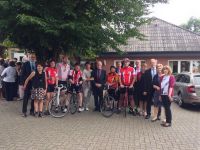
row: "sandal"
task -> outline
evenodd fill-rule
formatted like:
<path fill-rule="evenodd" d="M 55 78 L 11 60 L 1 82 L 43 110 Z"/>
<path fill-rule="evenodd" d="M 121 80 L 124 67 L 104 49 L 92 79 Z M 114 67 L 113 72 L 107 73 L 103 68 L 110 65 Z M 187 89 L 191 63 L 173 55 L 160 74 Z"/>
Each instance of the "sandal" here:
<path fill-rule="evenodd" d="M 158 120 L 158 119 L 159 118 L 155 117 L 150 121 L 154 122 Z"/>

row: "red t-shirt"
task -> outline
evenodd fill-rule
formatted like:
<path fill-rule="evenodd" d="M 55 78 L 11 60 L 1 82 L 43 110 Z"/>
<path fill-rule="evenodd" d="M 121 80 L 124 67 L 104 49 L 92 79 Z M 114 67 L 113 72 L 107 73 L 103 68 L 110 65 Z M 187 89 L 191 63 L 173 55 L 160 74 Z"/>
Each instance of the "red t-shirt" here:
<path fill-rule="evenodd" d="M 130 86 L 133 81 L 135 74 L 135 69 L 133 67 L 127 66 L 129 67 L 125 67 L 120 70 L 120 77 L 123 85 L 128 86 Z"/>
<path fill-rule="evenodd" d="M 55 68 L 48 67 L 46 70 L 47 79 L 47 83 L 51 85 L 56 84 L 57 73 L 57 69 Z"/>

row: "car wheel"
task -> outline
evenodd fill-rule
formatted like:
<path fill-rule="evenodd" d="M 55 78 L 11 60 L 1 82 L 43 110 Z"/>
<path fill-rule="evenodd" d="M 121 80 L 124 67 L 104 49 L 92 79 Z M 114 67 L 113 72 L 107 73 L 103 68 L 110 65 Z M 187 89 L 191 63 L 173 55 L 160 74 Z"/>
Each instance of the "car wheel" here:
<path fill-rule="evenodd" d="M 184 107 L 184 102 L 182 96 L 182 94 L 180 92 L 178 95 L 178 101 L 177 101 L 179 106 L 182 107 Z"/>

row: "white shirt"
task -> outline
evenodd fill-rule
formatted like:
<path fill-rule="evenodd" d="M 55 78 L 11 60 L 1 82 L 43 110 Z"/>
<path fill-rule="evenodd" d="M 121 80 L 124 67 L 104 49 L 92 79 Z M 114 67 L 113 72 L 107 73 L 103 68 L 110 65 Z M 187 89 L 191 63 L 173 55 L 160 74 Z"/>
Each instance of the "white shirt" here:
<path fill-rule="evenodd" d="M 58 77 L 59 81 L 67 81 L 70 71 L 70 66 L 68 64 L 64 65 L 63 63 L 59 63 L 57 67 L 58 73 Z"/>
<path fill-rule="evenodd" d="M 86 81 L 86 79 L 91 77 L 91 74 L 92 70 L 90 70 L 84 69 L 83 72 L 83 77 L 84 83 L 83 81 L 83 86 L 87 88 L 88 87 L 89 89 L 90 85 L 90 81 Z"/>
<path fill-rule="evenodd" d="M 152 67 L 154 68 L 151 68 L 151 72 L 152 78 L 153 79 L 156 74 L 157 73 L 156 68 Z"/>
<path fill-rule="evenodd" d="M 16 68 L 14 67 L 8 66 L 10 67 L 5 68 L 1 75 L 1 76 L 5 76 L 3 79 L 4 82 L 15 82 L 16 76 Z"/>
<path fill-rule="evenodd" d="M 163 79 L 161 83 L 161 95 L 168 95 L 169 89 L 169 84 L 170 76 L 166 76 L 166 74 L 163 78 Z"/>

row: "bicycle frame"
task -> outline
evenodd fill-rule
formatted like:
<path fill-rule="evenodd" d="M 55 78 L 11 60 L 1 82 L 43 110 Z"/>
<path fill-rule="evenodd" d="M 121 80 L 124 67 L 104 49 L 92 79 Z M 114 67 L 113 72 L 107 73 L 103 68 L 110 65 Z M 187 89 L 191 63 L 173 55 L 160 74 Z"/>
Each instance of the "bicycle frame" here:
<path fill-rule="evenodd" d="M 56 97 L 56 106 L 59 106 L 60 104 L 60 97 L 59 99 L 61 91 L 61 89 L 65 86 L 61 85 L 57 87 L 58 91 Z"/>
<path fill-rule="evenodd" d="M 125 92 L 123 104 L 125 111 L 125 118 L 126 116 L 126 112 L 127 114 L 126 109 L 128 105 L 129 96 L 128 93 L 129 86 L 125 86 L 124 88 L 126 88 L 126 92 Z"/>

